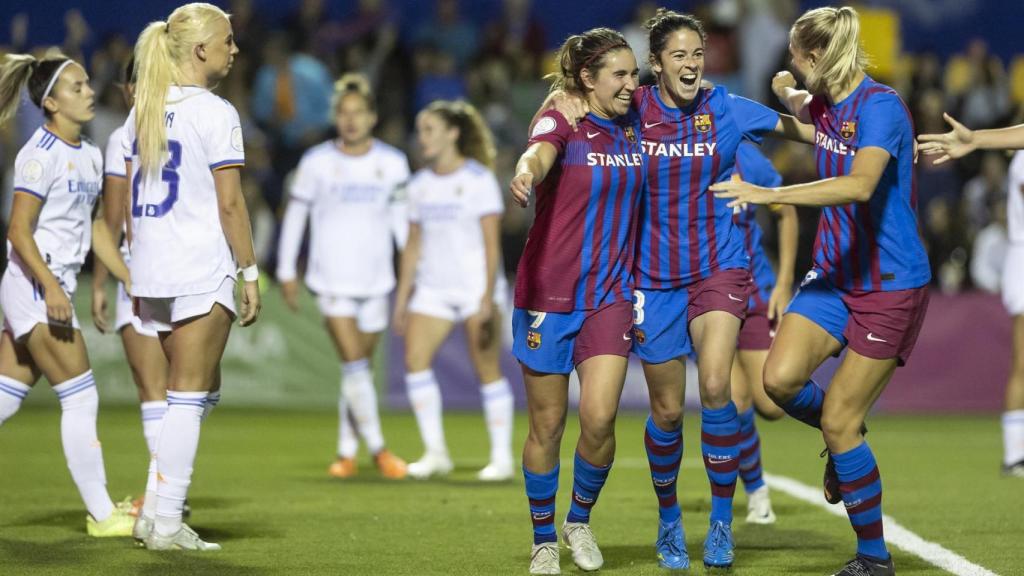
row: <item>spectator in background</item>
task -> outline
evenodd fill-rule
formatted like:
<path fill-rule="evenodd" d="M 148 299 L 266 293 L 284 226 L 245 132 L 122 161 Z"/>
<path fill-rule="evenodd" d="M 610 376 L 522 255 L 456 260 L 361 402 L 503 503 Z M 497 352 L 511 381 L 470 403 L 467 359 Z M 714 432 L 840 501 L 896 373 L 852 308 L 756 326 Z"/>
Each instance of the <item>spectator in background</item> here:
<path fill-rule="evenodd" d="M 413 114 L 417 113 L 430 103 L 436 100 L 457 100 L 464 99 L 467 93 L 465 82 L 462 75 L 458 73 L 456 60 L 455 56 L 436 45 L 419 45 L 414 55 L 414 63 L 417 80 L 413 96 Z"/>
<path fill-rule="evenodd" d="M 478 52 L 479 40 L 476 28 L 472 23 L 464 19 L 459 11 L 458 0 L 437 0 L 433 20 L 426 20 L 421 23 L 414 36 L 414 46 L 418 49 L 423 46 L 432 46 L 438 51 L 449 55 L 453 58 L 456 71 L 463 71 L 469 62 Z"/>
<path fill-rule="evenodd" d="M 242 61 L 249 63 L 244 70 L 237 70 L 228 78 L 242 77 L 247 87 L 252 85 L 257 68 L 256 63 L 261 52 L 261 47 L 267 36 L 267 26 L 254 10 L 252 0 L 231 0 L 230 5 L 231 20 L 236 44 L 239 48 L 240 52 L 236 59 L 235 68 Z M 232 100 L 237 104 L 240 100 Z"/>
<path fill-rule="evenodd" d="M 935 156 L 921 155 L 915 167 L 917 177 L 920 213 L 924 215 L 934 198 L 942 198 L 950 202 L 957 202 L 961 190 L 959 173 L 951 163 L 934 164 Z M 944 130 L 945 126 L 942 116 L 944 105 L 944 96 L 939 90 L 925 88 L 912 104 L 916 125 L 921 133 L 932 133 Z"/>
<path fill-rule="evenodd" d="M 290 37 L 292 46 L 301 51 L 313 53 L 315 49 L 314 42 L 322 28 L 327 24 L 327 17 L 323 0 L 300 0 L 299 6 L 285 19 L 285 28 Z"/>
<path fill-rule="evenodd" d="M 969 73 L 966 91 L 958 95 L 958 118 L 966 125 L 974 129 L 988 128 L 1005 123 L 1011 111 L 1011 104 L 1005 71 L 999 58 L 989 53 L 986 42 L 979 38 L 971 42 L 966 55 Z"/>
<path fill-rule="evenodd" d="M 381 87 L 380 79 L 384 72 L 385 63 L 394 54 L 398 36 L 397 16 L 385 0 L 359 0 L 356 14 L 339 22 L 331 22 L 325 25 L 320 32 L 317 42 L 330 56 L 334 68 L 347 72 L 358 71 L 367 76 L 375 90 Z M 398 79 L 388 75 L 389 83 L 385 85 L 390 89 L 396 85 L 389 82 Z"/>
<path fill-rule="evenodd" d="M 756 101 L 765 102 L 770 94 L 770 79 L 779 68 L 778 63 L 781 57 L 788 56 L 787 49 L 789 41 L 788 25 L 794 18 L 797 6 L 795 0 L 744 0 L 742 16 L 739 23 L 738 32 L 739 53 L 742 64 L 741 71 L 743 86 L 743 95 Z"/>
<path fill-rule="evenodd" d="M 546 51 L 546 32 L 542 22 L 531 14 L 532 0 L 504 0 L 502 12 L 497 19 L 491 21 L 486 27 L 480 53 L 486 56 L 494 56 L 504 58 L 517 58 L 521 56 L 527 58 L 533 69 L 527 77 L 535 78 L 542 65 L 542 60 Z"/>
<path fill-rule="evenodd" d="M 637 62 L 640 72 L 640 84 L 654 84 L 655 78 L 651 70 L 648 58 L 642 55 L 649 55 L 649 33 L 645 25 L 656 13 L 659 6 L 659 2 L 644 0 L 637 5 L 634 11 L 632 20 L 620 29 L 634 53 L 638 55 Z"/>
<path fill-rule="evenodd" d="M 1005 198 L 1006 188 L 1007 164 L 1002 152 L 986 152 L 982 157 L 980 172 L 964 184 L 961 206 L 961 215 L 964 222 L 966 235 L 969 240 L 973 240 L 979 231 L 990 223 L 992 216 L 990 208 L 996 198 Z"/>

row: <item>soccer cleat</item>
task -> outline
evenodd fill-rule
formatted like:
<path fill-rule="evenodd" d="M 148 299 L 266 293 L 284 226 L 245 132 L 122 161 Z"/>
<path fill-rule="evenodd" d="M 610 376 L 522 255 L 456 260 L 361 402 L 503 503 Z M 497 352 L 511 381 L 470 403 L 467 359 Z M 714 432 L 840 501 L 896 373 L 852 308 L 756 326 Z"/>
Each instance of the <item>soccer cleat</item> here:
<path fill-rule="evenodd" d="M 546 542 L 539 544 L 534 544 L 531 553 L 530 574 L 560 574 L 559 550 L 557 542 Z"/>
<path fill-rule="evenodd" d="M 109 517 L 102 521 L 96 521 L 90 514 L 86 518 L 86 527 L 88 535 L 94 537 L 126 537 L 132 535 L 133 526 L 136 518 L 130 514 L 130 504 L 126 507 L 119 503 L 114 509 Z"/>
<path fill-rule="evenodd" d="M 131 535 L 139 545 L 145 545 L 145 541 L 153 531 L 155 522 L 154 518 L 148 518 L 144 515 L 140 515 L 136 518 Z"/>
<path fill-rule="evenodd" d="M 687 548 L 686 549 L 684 530 L 680 518 L 670 523 L 659 521 L 658 537 L 655 546 L 660 567 L 668 569 L 688 569 L 690 565 Z"/>
<path fill-rule="evenodd" d="M 734 560 L 734 544 L 730 525 L 722 521 L 716 521 L 711 523 L 704 545 L 704 563 L 706 567 L 718 567 L 723 568 L 730 567 Z"/>
<path fill-rule="evenodd" d="M 432 476 L 444 476 L 451 472 L 454 466 L 447 454 L 434 454 L 428 452 L 419 460 L 408 465 L 407 472 L 410 477 L 418 479 L 426 479 Z"/>
<path fill-rule="evenodd" d="M 895 571 L 892 559 L 882 560 L 861 555 L 858 554 L 855 558 L 849 561 L 842 570 L 832 575 L 835 576 L 895 576 Z"/>
<path fill-rule="evenodd" d="M 214 543 L 210 543 L 203 541 L 187 524 L 183 524 L 178 532 L 170 536 L 162 536 L 157 533 L 156 530 L 152 530 L 147 538 L 145 538 L 145 545 L 148 550 L 179 550 L 212 551 L 221 550 L 221 545 Z"/>
<path fill-rule="evenodd" d="M 407 474 L 407 466 L 406 462 L 386 449 L 383 449 L 374 456 L 375 463 L 382 477 L 389 479 L 404 479 Z"/>
<path fill-rule="evenodd" d="M 355 476 L 358 469 L 356 461 L 354 458 L 344 458 L 339 456 L 330 466 L 328 470 L 328 475 L 335 478 L 344 479 Z"/>
<path fill-rule="evenodd" d="M 1002 474 L 1008 477 L 1024 478 L 1024 460 L 1021 461 L 1009 466 L 1005 465 L 1002 468 Z"/>
<path fill-rule="evenodd" d="M 747 506 L 748 514 L 746 518 L 747 523 L 764 525 L 776 523 L 776 517 L 772 509 L 768 486 L 765 485 L 760 488 L 748 494 Z"/>
<path fill-rule="evenodd" d="M 563 525 L 562 530 L 564 540 L 567 546 L 572 552 L 574 562 L 582 571 L 594 571 L 600 569 L 603 564 L 603 557 L 589 524 L 585 523 L 571 523 L 566 521 Z"/>
<path fill-rule="evenodd" d="M 499 463 L 491 462 L 477 473 L 478 480 L 488 482 L 501 482 L 510 480 L 515 476 L 515 471 L 511 462 L 505 463 Z"/>

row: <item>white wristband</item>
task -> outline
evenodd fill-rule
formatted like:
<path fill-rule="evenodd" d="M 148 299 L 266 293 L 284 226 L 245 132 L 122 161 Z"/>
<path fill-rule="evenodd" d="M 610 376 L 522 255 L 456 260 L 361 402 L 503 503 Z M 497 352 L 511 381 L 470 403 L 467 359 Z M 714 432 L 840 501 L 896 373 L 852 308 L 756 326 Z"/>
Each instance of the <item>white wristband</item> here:
<path fill-rule="evenodd" d="M 245 282 L 253 282 L 257 281 L 259 277 L 259 273 L 258 266 L 255 264 L 241 269 L 241 273 Z"/>

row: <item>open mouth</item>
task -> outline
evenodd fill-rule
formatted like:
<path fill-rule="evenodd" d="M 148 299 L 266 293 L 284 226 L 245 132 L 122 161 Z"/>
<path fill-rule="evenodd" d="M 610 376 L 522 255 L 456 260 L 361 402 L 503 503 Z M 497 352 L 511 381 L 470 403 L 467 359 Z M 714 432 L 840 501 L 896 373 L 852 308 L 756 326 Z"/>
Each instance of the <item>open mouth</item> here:
<path fill-rule="evenodd" d="M 698 79 L 698 74 L 685 74 L 680 76 L 680 80 L 684 86 L 688 88 L 696 86 Z"/>

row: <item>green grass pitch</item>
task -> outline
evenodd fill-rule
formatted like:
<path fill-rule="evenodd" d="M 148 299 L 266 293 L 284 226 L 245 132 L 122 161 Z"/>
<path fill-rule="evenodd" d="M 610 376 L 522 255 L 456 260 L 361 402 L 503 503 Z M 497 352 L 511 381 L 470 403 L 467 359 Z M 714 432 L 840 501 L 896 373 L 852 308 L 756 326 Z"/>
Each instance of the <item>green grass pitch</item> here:
<path fill-rule="evenodd" d="M 200 534 L 225 546 L 217 553 L 153 553 L 133 547 L 128 539 L 93 540 L 84 535 L 84 512 L 60 451 L 59 410 L 52 402 L 27 406 L 0 430 L 0 575 L 180 574 L 255 575 L 274 574 L 526 574 L 532 533 L 521 478 L 508 484 L 484 485 L 473 478 L 487 456 L 487 437 L 480 414 L 449 414 L 444 422 L 457 469 L 449 479 L 423 482 L 381 480 L 364 453 L 358 478 L 347 481 L 330 480 L 325 473 L 334 449 L 336 417 L 332 411 L 292 411 L 232 408 L 229 400 L 205 424 L 190 498 L 195 512 L 191 521 Z M 885 512 L 916 533 L 1002 575 L 1024 574 L 1024 482 L 998 476 L 999 432 L 997 418 L 925 417 L 872 417 L 870 439 L 883 473 Z M 736 575 L 830 574 L 852 555 L 855 541 L 846 521 L 777 492 L 772 498 L 780 521 L 772 527 L 743 525 L 745 496 L 738 487 L 735 530 L 737 548 Z M 643 416 L 625 413 L 618 421 L 618 459 L 591 518 L 610 574 L 662 574 L 652 554 L 657 512 L 642 443 Z M 100 406 L 100 434 L 104 444 L 109 488 L 115 499 L 142 492 L 147 459 L 136 408 Z M 821 475 L 820 438 L 799 423 L 760 423 L 767 469 L 817 487 Z M 698 574 L 709 506 L 707 480 L 699 459 L 697 417 L 688 413 L 685 426 L 685 455 L 679 483 L 688 547 Z M 413 460 L 422 450 L 413 418 L 406 414 L 386 414 L 383 422 L 390 447 L 398 454 Z M 568 510 L 572 452 L 579 425 L 570 417 L 562 452 L 563 467 L 557 514 L 559 524 Z M 927 575 L 944 573 L 914 556 L 893 550 L 899 574 Z M 562 552 L 563 573 L 578 573 L 567 550 Z M 523 416 L 517 420 L 516 444 L 521 447 L 526 428 Z"/>

